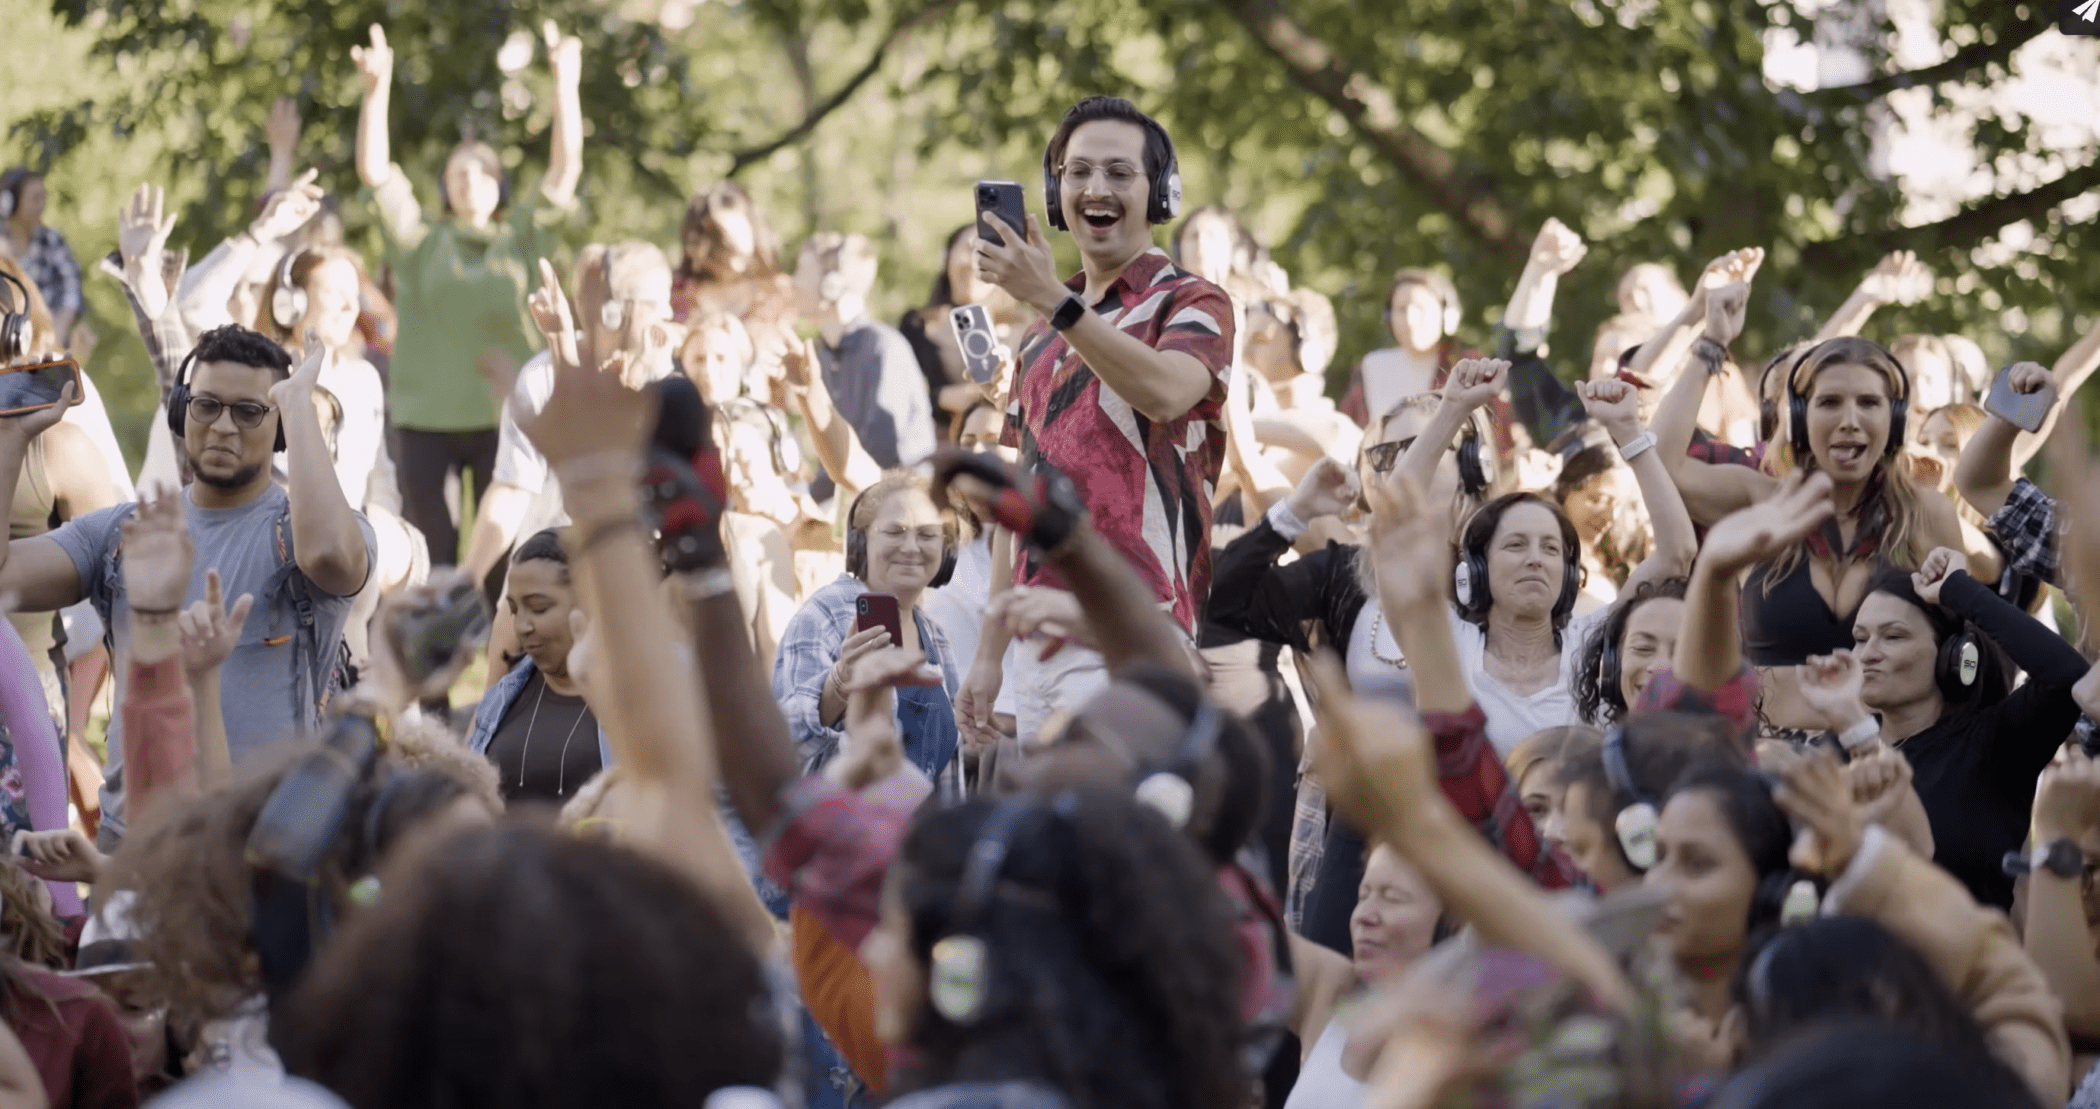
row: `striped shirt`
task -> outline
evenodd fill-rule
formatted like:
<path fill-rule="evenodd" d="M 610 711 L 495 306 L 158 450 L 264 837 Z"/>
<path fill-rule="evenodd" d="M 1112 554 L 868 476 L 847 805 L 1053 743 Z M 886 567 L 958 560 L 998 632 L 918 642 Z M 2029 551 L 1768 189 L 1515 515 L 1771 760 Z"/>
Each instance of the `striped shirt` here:
<path fill-rule="evenodd" d="M 1224 452 L 1223 406 L 1233 347 L 1233 308 L 1225 291 L 1177 266 L 1156 247 L 1135 258 L 1091 310 L 1155 350 L 1186 352 L 1211 373 L 1211 388 L 1197 404 L 1175 421 L 1154 422 L 1107 387 L 1046 321 L 1038 321 L 1023 338 L 1002 445 L 1019 448 L 1024 467 L 1051 466 L 1068 476 L 1091 511 L 1094 529 L 1138 571 L 1183 629 L 1192 634 L 1210 585 L 1212 499 Z M 1015 582 L 1063 587 L 1061 579 L 1033 553 L 1022 552 Z M 1066 282 L 1075 295 L 1084 293 L 1083 273 Z"/>

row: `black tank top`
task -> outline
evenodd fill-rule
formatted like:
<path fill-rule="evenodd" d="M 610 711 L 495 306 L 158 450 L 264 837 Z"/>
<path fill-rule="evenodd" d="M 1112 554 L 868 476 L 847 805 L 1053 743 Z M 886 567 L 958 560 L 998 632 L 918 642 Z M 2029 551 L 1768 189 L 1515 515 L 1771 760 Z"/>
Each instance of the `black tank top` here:
<path fill-rule="evenodd" d="M 1812 655 L 1822 655 L 1854 646 L 1852 618 L 1837 616 L 1813 586 L 1808 558 L 1803 557 L 1786 577 L 1774 583 L 1768 593 L 1765 587 L 1771 563 L 1758 564 L 1747 578 L 1740 596 L 1740 620 L 1746 658 L 1755 666 L 1799 665 Z"/>

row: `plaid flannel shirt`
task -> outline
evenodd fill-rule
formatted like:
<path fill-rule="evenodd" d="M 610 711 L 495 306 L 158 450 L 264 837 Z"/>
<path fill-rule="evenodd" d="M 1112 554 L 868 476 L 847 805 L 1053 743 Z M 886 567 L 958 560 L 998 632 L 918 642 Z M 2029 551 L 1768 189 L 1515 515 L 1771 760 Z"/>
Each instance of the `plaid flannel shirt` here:
<path fill-rule="evenodd" d="M 69 312 L 78 317 L 84 307 L 78 263 L 65 239 L 52 227 L 39 225 L 33 233 L 28 248 L 17 257 L 24 271 L 37 287 L 53 315 Z"/>
<path fill-rule="evenodd" d="M 1584 885 L 1580 871 L 1558 846 L 1546 843 L 1523 806 L 1486 733 L 1487 717 L 1475 703 L 1460 713 L 1428 713 L 1422 717 L 1434 740 L 1442 789 L 1454 808 L 1519 869 L 1550 890 Z"/>
<path fill-rule="evenodd" d="M 1987 527 L 1996 539 L 2004 555 L 2006 574 L 2026 574 L 2052 585 L 2059 584 L 2060 562 L 2057 502 L 2027 478 L 2021 476 L 2015 482 L 2003 506 L 1986 520 Z"/>
<path fill-rule="evenodd" d="M 180 364 L 194 344 L 194 340 L 175 303 L 174 294 L 186 270 L 187 251 L 163 251 L 160 258 L 160 269 L 168 294 L 167 303 L 157 319 L 149 315 L 125 272 L 120 253 L 113 251 L 100 261 L 98 268 L 118 281 L 132 309 L 139 332 L 154 366 L 160 394 L 164 398 L 173 385 Z"/>
<path fill-rule="evenodd" d="M 1728 718 L 1747 749 L 1756 736 L 1759 722 L 1759 684 L 1755 670 L 1745 662 L 1734 676 L 1712 691 L 1702 691 L 1679 679 L 1666 667 L 1655 670 L 1639 696 L 1633 712 L 1653 711 L 1720 715 Z"/>
<path fill-rule="evenodd" d="M 1328 817 L 1326 796 L 1322 787 L 1302 768 L 1295 796 L 1294 815 L 1288 853 L 1284 912 L 1292 932 L 1302 932 L 1304 910 L 1316 884 L 1320 861 L 1323 855 Z"/>

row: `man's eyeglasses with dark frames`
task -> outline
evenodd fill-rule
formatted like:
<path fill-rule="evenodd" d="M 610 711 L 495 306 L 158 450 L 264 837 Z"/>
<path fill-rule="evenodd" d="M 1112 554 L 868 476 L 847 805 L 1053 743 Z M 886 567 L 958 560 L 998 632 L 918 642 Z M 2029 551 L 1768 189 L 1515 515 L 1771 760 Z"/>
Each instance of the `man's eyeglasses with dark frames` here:
<path fill-rule="evenodd" d="M 205 427 L 216 423 L 222 412 L 230 411 L 236 427 L 243 430 L 252 430 L 259 427 L 264 417 L 273 411 L 273 407 L 249 401 L 237 402 L 231 405 L 209 396 L 194 396 L 188 399 L 187 417 Z"/>

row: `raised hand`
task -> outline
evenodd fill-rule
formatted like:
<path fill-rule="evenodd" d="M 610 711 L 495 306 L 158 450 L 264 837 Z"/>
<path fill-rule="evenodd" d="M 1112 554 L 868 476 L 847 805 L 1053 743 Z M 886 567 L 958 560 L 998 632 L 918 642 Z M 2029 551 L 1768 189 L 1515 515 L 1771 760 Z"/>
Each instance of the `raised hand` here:
<path fill-rule="evenodd" d="M 1882 823 L 1890 817 L 1911 787 L 1914 774 L 1908 758 L 1892 747 L 1879 745 L 1854 755 L 1843 769 L 1862 817 L 1869 823 Z"/>
<path fill-rule="evenodd" d="M 1861 282 L 1860 291 L 1881 304 L 1914 304 L 1931 291 L 1933 276 L 1929 268 L 1919 261 L 1913 252 L 1899 250 L 1890 254 L 1875 266 Z"/>
<path fill-rule="evenodd" d="M 1001 217 L 993 216 L 1005 229 L 1001 235 L 1005 242 L 994 242 L 989 237 L 979 239 L 976 258 L 979 274 L 987 281 L 1048 318 L 1071 291 L 1057 277 L 1053 255 L 1034 215 L 1025 217 L 1025 230 L 1006 223 Z"/>
<path fill-rule="evenodd" d="M 120 211 L 118 223 L 120 257 L 127 267 L 142 259 L 151 262 L 159 257 L 176 222 L 173 212 L 165 212 L 165 197 L 162 187 L 148 183 L 140 185 L 127 205 Z"/>
<path fill-rule="evenodd" d="M 549 352 L 557 368 L 580 363 L 577 331 L 570 305 L 553 264 L 543 257 L 539 262 L 540 287 L 527 297 L 528 310 L 548 343 Z"/>
<path fill-rule="evenodd" d="M 1405 823 L 1442 799 L 1432 740 L 1417 718 L 1396 704 L 1356 698 L 1332 654 L 1323 653 L 1311 659 L 1314 681 L 1319 693 L 1321 736 L 1315 748 L 1315 772 L 1330 802 L 1353 827 L 1384 832 Z"/>
<path fill-rule="evenodd" d="M 1075 595 L 1066 590 L 1016 585 L 990 599 L 985 611 L 986 618 L 1003 623 L 1012 638 L 1042 637 L 1052 641 L 1042 650 L 1041 658 L 1048 659 L 1067 642 L 1085 635 L 1088 629 L 1083 608 Z"/>
<path fill-rule="evenodd" d="M 394 59 L 383 28 L 375 23 L 369 27 L 369 46 L 352 46 L 351 56 L 363 81 L 364 94 L 368 96 L 390 83 Z"/>
<path fill-rule="evenodd" d="M 1087 509 L 1068 477 L 1047 466 L 1033 473 L 1021 473 L 994 454 L 973 454 L 946 447 L 934 457 L 933 498 L 936 504 L 945 503 L 951 489 L 965 498 L 979 518 L 995 521 L 1038 551 L 1055 552 L 1087 518 Z"/>
<path fill-rule="evenodd" d="M 1468 411 L 1479 408 L 1497 397 L 1505 385 L 1511 363 L 1501 359 L 1479 358 L 1461 360 L 1453 368 L 1442 391 L 1443 402 Z"/>
<path fill-rule="evenodd" d="M 1615 441 L 1622 444 L 1640 434 L 1641 428 L 1638 410 L 1638 393 L 1632 385 L 1614 378 L 1605 378 L 1600 380 L 1578 382 L 1575 387 L 1587 414 L 1610 433 Z"/>
<path fill-rule="evenodd" d="M 178 618 L 183 666 L 186 674 L 196 677 L 208 674 L 221 666 L 238 643 L 254 600 L 254 595 L 245 593 L 236 599 L 230 609 L 224 603 L 223 588 L 217 569 L 207 570 L 206 597 L 182 611 Z"/>
<path fill-rule="evenodd" d="M 579 85 L 581 74 L 581 43 L 579 38 L 572 36 L 563 36 L 552 19 L 544 21 L 542 30 L 550 67 L 558 87 L 574 89 Z"/>
<path fill-rule="evenodd" d="M 1398 471 L 1364 491 L 1371 510 L 1370 532 L 1362 556 L 1372 558 L 1380 602 L 1394 612 L 1446 605 L 1446 585 L 1452 578 L 1448 515 L 1432 509 L 1425 494 L 1414 481 Z"/>
<path fill-rule="evenodd" d="M 1831 478 L 1822 472 L 1805 475 L 1795 474 L 1767 499 L 1724 518 L 1711 529 L 1697 559 L 1714 571 L 1731 576 L 1772 557 L 1799 541 L 1834 513 Z"/>
<path fill-rule="evenodd" d="M 1715 259 L 1705 267 L 1697 285 L 1697 290 L 1708 294 L 1732 284 L 1750 284 L 1766 255 L 1762 248 L 1748 247 L 1728 252 Z"/>
<path fill-rule="evenodd" d="M 799 390 L 809 388 L 821 363 L 813 341 L 805 340 L 800 343 L 787 346 L 780 358 L 784 379 L 790 389 Z"/>
<path fill-rule="evenodd" d="M 938 686 L 943 679 L 940 671 L 929 663 L 922 652 L 891 646 L 863 654 L 856 666 L 848 693 L 844 727 L 847 736 L 840 752 L 824 768 L 825 775 L 845 788 L 858 790 L 884 781 L 905 768 L 905 757 L 895 722 L 892 690 L 899 687 Z"/>
<path fill-rule="evenodd" d="M 1840 732 L 1872 716 L 1862 701 L 1863 672 L 1851 650 L 1839 650 L 1829 655 L 1813 656 L 1795 668 L 1804 699 L 1824 718 L 1831 730 Z"/>
<path fill-rule="evenodd" d="M 312 219 L 321 209 L 324 192 L 316 183 L 318 170 L 310 168 L 285 189 L 271 196 L 262 213 L 250 226 L 249 233 L 258 243 L 271 243 L 289 236 Z"/>
<path fill-rule="evenodd" d="M 2041 845 L 2058 838 L 2078 839 L 2100 822 L 2100 763 L 2088 757 L 2075 744 L 2065 750 L 2059 762 L 2044 771 L 2037 789 L 2033 812 L 2036 843 Z"/>
<path fill-rule="evenodd" d="M 1969 565 L 1966 553 L 1942 547 L 1930 552 L 1912 576 L 1912 585 L 1922 600 L 1939 605 L 1942 588 L 1949 577 L 1957 571 L 1966 571 Z"/>
<path fill-rule="evenodd" d="M 2058 504 L 2057 519 L 2063 523 L 2060 551 L 2063 572 L 2061 580 L 2068 582 L 2067 591 L 2082 612 L 2100 611 L 2100 466 L 2095 466 L 2081 419 L 2062 419 L 2044 444 Z"/>
<path fill-rule="evenodd" d="M 1788 760 L 1776 770 L 1782 782 L 1774 791 L 1774 800 L 1799 830 L 1789 856 L 1795 867 L 1833 879 L 1841 875 L 1857 853 L 1863 839 L 1866 820 L 1854 802 L 1852 788 L 1835 759 L 1820 751 L 1814 751 Z"/>
<path fill-rule="evenodd" d="M 545 407 L 537 415 L 517 414 L 520 429 L 565 480 L 576 480 L 576 472 L 563 473 L 563 465 L 596 456 L 632 458 L 638 477 L 640 461 L 654 426 L 657 402 L 653 392 L 628 387 L 625 381 L 629 359 L 620 351 L 595 370 L 557 357 L 554 388 Z"/>
<path fill-rule="evenodd" d="M 1322 456 L 1308 469 L 1287 499 L 1288 509 L 1299 521 L 1308 523 L 1322 517 L 1339 515 L 1354 504 L 1359 494 L 1358 479 L 1354 470 L 1335 459 Z"/>
<path fill-rule="evenodd" d="M 287 97 L 281 97 L 274 101 L 265 122 L 264 131 L 266 141 L 274 156 L 289 157 L 296 146 L 301 132 L 301 121 L 295 101 Z"/>
<path fill-rule="evenodd" d="M 1557 276 L 1571 271 L 1585 255 L 1588 249 L 1581 236 L 1555 218 L 1549 218 L 1541 228 L 1532 246 L 1528 262 L 1542 273 Z"/>
<path fill-rule="evenodd" d="M 39 879 L 93 884 L 107 858 L 83 834 L 68 827 L 39 832 L 25 831 L 16 833 L 13 846 L 25 869 Z"/>
<path fill-rule="evenodd" d="M 1707 295 L 1704 337 L 1725 348 L 1739 336 L 1745 324 L 1749 287 L 1747 283 L 1738 281 L 1713 290 Z"/>
<path fill-rule="evenodd" d="M 307 328 L 303 336 L 302 357 L 285 379 L 272 384 L 268 394 L 272 404 L 279 409 L 279 420 L 285 420 L 298 404 L 311 405 L 318 380 L 324 370 L 333 360 L 333 356 L 314 329 Z"/>
<path fill-rule="evenodd" d="M 184 606 L 194 567 L 194 545 L 186 523 L 179 493 L 163 490 L 142 499 L 122 529 L 122 575 L 129 605 L 137 613 L 172 617 Z"/>

